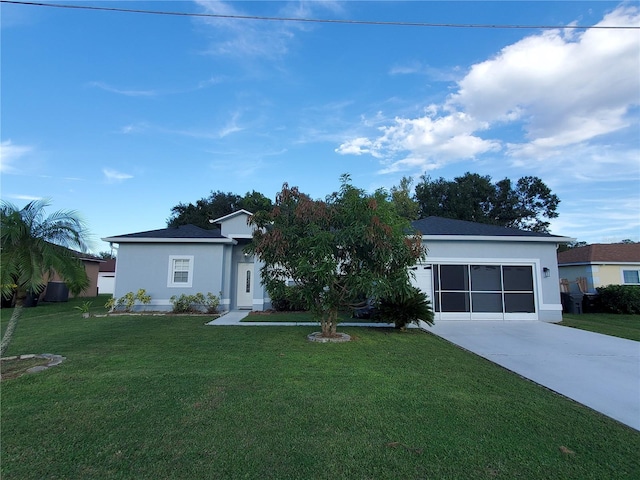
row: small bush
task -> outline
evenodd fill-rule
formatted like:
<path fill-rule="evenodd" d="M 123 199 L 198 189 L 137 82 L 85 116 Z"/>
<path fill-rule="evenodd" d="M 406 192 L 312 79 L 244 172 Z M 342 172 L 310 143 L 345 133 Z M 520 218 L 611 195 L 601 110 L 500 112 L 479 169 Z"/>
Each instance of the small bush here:
<path fill-rule="evenodd" d="M 287 286 L 283 284 L 282 287 L 273 292 L 270 292 L 271 303 L 274 310 L 279 311 L 306 311 L 307 309 L 305 304 L 300 295 L 300 288 L 296 286 Z"/>
<path fill-rule="evenodd" d="M 374 319 L 381 322 L 394 323 L 396 328 L 401 329 L 405 329 L 408 324 L 412 322 L 416 323 L 421 320 L 431 325 L 433 324 L 434 315 L 431 307 L 431 303 L 426 294 L 416 287 L 411 287 L 407 293 L 400 293 L 393 298 L 382 299 L 378 305 L 374 315 Z"/>
<path fill-rule="evenodd" d="M 205 295 L 199 292 L 193 295 L 182 294 L 179 296 L 173 296 L 169 299 L 173 305 L 173 313 L 201 313 L 204 311 L 207 313 L 216 313 L 220 303 L 220 298 L 209 292 Z"/>
<path fill-rule="evenodd" d="M 129 292 L 123 296 L 117 299 L 114 297 L 110 298 L 105 305 L 105 308 L 112 310 L 122 310 L 129 313 L 137 301 L 145 305 L 151 303 L 151 296 L 147 294 L 145 289 L 140 289 L 134 294 L 133 292 Z"/>
<path fill-rule="evenodd" d="M 604 313 L 629 314 L 640 314 L 640 285 L 609 285 L 609 286 L 597 288 L 598 296 L 596 303 L 597 308 Z"/>

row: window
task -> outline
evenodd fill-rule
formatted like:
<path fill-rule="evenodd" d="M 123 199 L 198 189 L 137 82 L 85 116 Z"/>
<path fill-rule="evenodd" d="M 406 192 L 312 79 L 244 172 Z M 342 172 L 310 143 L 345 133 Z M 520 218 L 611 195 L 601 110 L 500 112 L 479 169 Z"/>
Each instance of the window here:
<path fill-rule="evenodd" d="M 193 268 L 193 256 L 169 256 L 168 287 L 183 287 L 187 288 L 192 286 Z"/>
<path fill-rule="evenodd" d="M 640 270 L 623 270 L 623 278 L 624 284 L 640 284 Z"/>

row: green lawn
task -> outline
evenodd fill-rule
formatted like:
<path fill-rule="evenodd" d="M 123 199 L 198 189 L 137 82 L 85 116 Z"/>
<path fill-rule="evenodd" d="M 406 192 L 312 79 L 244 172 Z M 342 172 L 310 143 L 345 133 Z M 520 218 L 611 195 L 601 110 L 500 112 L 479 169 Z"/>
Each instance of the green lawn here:
<path fill-rule="evenodd" d="M 26 309 L 8 354 L 55 353 L 68 357 L 64 363 L 45 371 L 2 382 L 1 479 L 315 479 L 585 479 L 640 478 L 640 433 L 555 394 L 429 334 L 414 329 L 403 333 L 391 329 L 343 328 L 355 341 L 341 344 L 308 343 L 306 337 L 315 327 L 210 327 L 202 317 L 152 316 L 123 316 L 83 319 L 70 303 Z M 1 314 L 4 326 L 11 312 L 5 309 Z"/>
<path fill-rule="evenodd" d="M 241 321 L 246 322 L 276 322 L 280 323 L 285 322 L 291 322 L 300 323 L 305 322 L 319 324 L 319 320 L 310 312 L 271 312 L 267 313 L 254 313 L 250 314 Z M 364 319 L 352 318 L 351 312 L 342 312 L 338 315 L 339 323 L 370 323 L 373 321 L 369 319 Z"/>
<path fill-rule="evenodd" d="M 563 320 L 559 325 L 576 328 L 608 335 L 640 341 L 640 315 L 602 314 L 583 314 L 577 315 L 563 314 Z"/>

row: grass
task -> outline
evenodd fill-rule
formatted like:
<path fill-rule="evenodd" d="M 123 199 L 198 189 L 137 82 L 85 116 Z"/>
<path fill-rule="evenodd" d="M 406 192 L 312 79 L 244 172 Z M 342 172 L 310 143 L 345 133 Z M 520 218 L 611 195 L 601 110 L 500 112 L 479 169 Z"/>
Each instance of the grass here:
<path fill-rule="evenodd" d="M 253 313 L 249 315 L 242 320 L 244 322 L 275 322 L 282 323 L 286 322 L 303 323 L 310 323 L 319 324 L 319 320 L 310 312 L 270 312 L 268 313 Z M 364 319 L 352 318 L 351 312 L 342 312 L 338 315 L 339 323 L 370 323 L 373 321 L 369 319 Z"/>
<path fill-rule="evenodd" d="M 583 314 L 577 315 L 563 314 L 563 320 L 559 325 L 590 331 L 637 341 L 640 341 L 640 315 L 602 314 Z"/>
<path fill-rule="evenodd" d="M 3 480 L 48 478 L 135 479 L 247 478 L 252 479 L 497 479 L 631 479 L 640 477 L 640 433 L 538 386 L 427 333 L 413 330 L 403 333 L 390 329 L 344 328 L 355 340 L 344 344 L 322 344 L 305 341 L 314 327 L 210 327 L 201 317 L 155 316 L 81 318 L 70 303 L 26 309 L 7 355 L 52 352 L 67 357 L 66 362 L 45 371 L 2 382 L 2 432 L 0 473 Z M 3 326 L 12 311 L 1 311 Z"/>

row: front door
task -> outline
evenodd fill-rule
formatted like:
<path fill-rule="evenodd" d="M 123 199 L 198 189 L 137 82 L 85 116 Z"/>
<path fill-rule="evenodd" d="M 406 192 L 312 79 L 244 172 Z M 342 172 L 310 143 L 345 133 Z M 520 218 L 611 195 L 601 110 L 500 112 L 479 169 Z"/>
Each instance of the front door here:
<path fill-rule="evenodd" d="M 236 306 L 240 309 L 249 309 L 253 308 L 253 277 L 254 273 L 253 271 L 254 263 L 238 263 L 237 272 Z"/>

